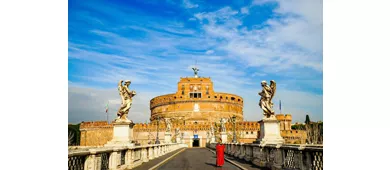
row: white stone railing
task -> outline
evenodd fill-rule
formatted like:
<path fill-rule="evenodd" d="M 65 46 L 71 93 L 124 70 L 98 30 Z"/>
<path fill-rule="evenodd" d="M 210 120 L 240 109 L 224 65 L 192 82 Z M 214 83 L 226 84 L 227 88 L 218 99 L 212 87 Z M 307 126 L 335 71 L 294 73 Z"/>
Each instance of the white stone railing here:
<path fill-rule="evenodd" d="M 323 169 L 323 145 L 296 145 L 291 144 L 275 145 L 269 144 L 265 145 L 253 144 L 241 144 L 225 143 L 225 153 L 238 158 L 239 159 L 243 159 L 256 165 L 260 167 L 265 167 L 273 169 L 289 169 L 312 170 L 318 170 Z M 207 144 L 207 148 L 215 149 L 216 143 Z"/>
<path fill-rule="evenodd" d="M 147 162 L 154 159 L 180 148 L 186 147 L 186 144 L 160 144 L 158 145 L 150 145 L 127 147 L 106 147 L 86 148 L 82 148 L 76 149 L 70 148 L 68 152 L 68 170 L 116 170 L 131 169 L 140 165 L 144 162 Z"/>

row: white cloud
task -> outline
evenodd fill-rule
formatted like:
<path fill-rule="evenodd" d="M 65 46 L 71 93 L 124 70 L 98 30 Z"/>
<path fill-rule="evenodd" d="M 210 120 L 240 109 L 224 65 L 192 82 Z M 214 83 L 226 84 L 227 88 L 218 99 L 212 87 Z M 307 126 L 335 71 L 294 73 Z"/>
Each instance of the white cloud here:
<path fill-rule="evenodd" d="M 213 54 L 214 52 L 214 50 L 208 50 L 207 49 L 206 54 Z"/>
<path fill-rule="evenodd" d="M 195 4 L 193 3 L 189 0 L 183 0 L 183 4 L 185 8 L 197 8 L 198 6 L 198 4 Z"/>
<path fill-rule="evenodd" d="M 82 121 L 97 121 L 106 120 L 107 116 L 105 110 L 107 102 L 109 103 L 109 116 L 110 121 L 116 118 L 116 113 L 120 106 L 120 97 L 116 89 L 101 89 L 80 87 L 70 86 L 68 89 L 68 123 L 79 123 Z M 150 99 L 159 95 L 163 94 L 165 92 L 157 93 L 140 91 L 133 99 L 133 103 L 129 113 L 128 118 L 136 122 L 144 122 L 149 120 L 150 116 L 149 103 Z M 89 95 L 92 93 L 96 95 L 93 96 Z"/>
<path fill-rule="evenodd" d="M 268 75 L 265 73 L 253 72 L 255 73 L 251 74 L 252 77 L 259 76 L 260 77 Z"/>
<path fill-rule="evenodd" d="M 298 5 L 288 2 L 280 1 L 280 7 L 274 10 L 277 14 L 286 15 L 281 19 L 271 19 L 266 22 L 267 27 L 254 26 L 247 29 L 243 23 L 243 18 L 250 7 L 244 7 L 237 11 L 227 7 L 211 12 L 196 13 L 191 20 L 199 20 L 202 25 L 202 31 L 197 31 L 185 28 L 184 24 L 175 22 L 154 23 L 148 19 L 147 25 L 130 24 L 117 29 L 124 31 L 136 30 L 145 32 L 145 39 L 135 40 L 112 31 L 92 30 L 91 33 L 100 37 L 102 41 L 81 44 L 69 41 L 69 60 L 85 61 L 94 67 L 88 67 L 88 74 L 72 75 L 90 84 L 97 82 L 103 82 L 113 88 L 104 90 L 94 89 L 78 82 L 69 82 L 69 122 L 100 120 L 106 120 L 104 110 L 105 105 L 109 100 L 113 118 L 120 103 L 119 96 L 115 87 L 116 82 L 121 79 L 132 79 L 132 86 L 137 92 L 130 114 L 136 122 L 143 122 L 150 118 L 149 101 L 154 96 L 176 92 L 176 85 L 180 77 L 193 75 L 191 65 L 197 60 L 197 65 L 200 69 L 199 75 L 212 78 L 216 91 L 237 94 L 244 98 L 244 115 L 247 120 L 258 120 L 262 118 L 261 111 L 258 105 L 259 97 L 256 93 L 262 89 L 252 89 L 247 87 L 261 82 L 255 78 L 275 74 L 292 77 L 296 75 L 308 77 L 303 83 L 307 85 L 314 84 L 322 89 L 322 80 L 310 79 L 311 71 L 303 72 L 295 68 L 307 67 L 322 74 L 322 13 L 316 12 L 317 6 L 310 3 Z M 310 113 L 313 120 L 322 119 L 322 95 L 316 95 L 301 91 L 291 91 L 285 90 L 286 85 L 279 83 L 276 99 L 281 99 L 283 103 L 283 109 L 292 114 L 294 120 L 303 121 L 306 113 Z M 257 69 L 255 73 L 247 73 L 248 66 Z M 187 1 L 193 9 L 199 5 Z M 292 81 L 283 81 L 284 84 L 297 84 Z M 111 51 L 118 55 L 101 52 L 106 50 Z M 299 17 L 290 14 L 300 15 Z"/>
<path fill-rule="evenodd" d="M 291 114 L 293 118 L 293 122 L 304 122 L 306 113 L 310 116 L 311 120 L 316 121 L 323 120 L 323 99 L 322 95 L 318 95 L 306 92 L 300 91 L 296 91 L 281 89 L 277 89 L 276 95 L 273 100 L 274 104 L 274 109 L 277 114 L 280 114 L 279 107 L 279 99 L 282 103 L 282 114 Z M 263 118 L 262 111 L 258 104 L 261 97 L 257 94 L 261 89 L 260 84 L 258 89 L 247 89 L 247 92 L 242 96 L 244 99 L 244 116 L 246 120 L 260 120 Z"/>
<path fill-rule="evenodd" d="M 238 12 L 228 7 L 223 8 L 214 12 L 208 12 L 198 13 L 193 15 L 199 19 L 207 36 L 217 39 L 223 39 L 218 48 L 218 50 L 226 51 L 231 58 L 239 57 L 247 65 L 253 67 L 260 67 L 264 68 L 271 67 L 269 70 L 275 73 L 282 71 L 292 70 L 297 67 L 304 67 L 312 69 L 318 72 L 322 72 L 322 12 L 321 4 L 313 2 L 300 6 L 292 2 L 287 4 L 285 1 L 280 1 L 280 6 L 274 11 L 285 16 L 281 19 L 270 19 L 266 21 L 266 27 L 254 26 L 250 29 L 242 25 L 242 19 Z M 300 16 L 296 18 L 293 14 Z M 204 22 L 206 20 L 209 22 Z"/>
<path fill-rule="evenodd" d="M 240 10 L 241 13 L 244 14 L 249 14 L 249 10 L 248 7 L 242 7 Z"/>

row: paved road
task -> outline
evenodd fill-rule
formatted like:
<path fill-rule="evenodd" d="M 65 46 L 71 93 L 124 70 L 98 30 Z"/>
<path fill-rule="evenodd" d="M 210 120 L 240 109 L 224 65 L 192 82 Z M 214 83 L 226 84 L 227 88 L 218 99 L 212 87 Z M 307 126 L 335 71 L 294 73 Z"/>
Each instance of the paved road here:
<path fill-rule="evenodd" d="M 206 148 L 189 148 L 177 155 L 173 158 L 158 168 L 156 169 L 161 170 L 239 170 L 239 168 L 230 163 L 226 161 L 223 167 L 217 167 L 215 166 L 216 160 L 216 156 Z"/>
<path fill-rule="evenodd" d="M 147 162 L 142 163 L 141 165 L 134 168 L 131 170 L 148 170 L 148 169 L 153 167 L 162 161 L 168 158 L 176 153 L 181 151 L 183 149 L 180 149 L 176 150 L 172 152 L 165 155 L 159 157 L 155 159 L 151 160 Z"/>

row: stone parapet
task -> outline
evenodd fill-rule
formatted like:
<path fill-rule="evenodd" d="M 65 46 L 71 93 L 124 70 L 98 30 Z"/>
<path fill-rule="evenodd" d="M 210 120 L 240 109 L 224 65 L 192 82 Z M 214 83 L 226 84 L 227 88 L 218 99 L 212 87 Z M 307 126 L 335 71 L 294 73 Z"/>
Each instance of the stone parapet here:
<path fill-rule="evenodd" d="M 251 162 L 255 165 L 260 167 L 280 170 L 283 169 L 298 169 L 302 170 L 323 169 L 323 145 L 304 145 L 284 144 L 280 145 L 270 144 L 263 145 L 255 144 L 248 144 L 226 143 L 225 146 L 225 153 L 236 156 L 239 149 L 238 159 L 243 159 Z M 207 147 L 215 150 L 216 143 L 209 143 Z"/>
<path fill-rule="evenodd" d="M 118 170 L 131 169 L 140 165 L 143 163 L 181 148 L 188 147 L 183 144 L 160 144 L 158 145 L 148 145 L 127 147 L 102 147 L 70 149 L 68 151 L 68 169 L 83 169 L 94 170 L 107 169 Z M 160 151 L 156 152 L 158 148 Z"/>

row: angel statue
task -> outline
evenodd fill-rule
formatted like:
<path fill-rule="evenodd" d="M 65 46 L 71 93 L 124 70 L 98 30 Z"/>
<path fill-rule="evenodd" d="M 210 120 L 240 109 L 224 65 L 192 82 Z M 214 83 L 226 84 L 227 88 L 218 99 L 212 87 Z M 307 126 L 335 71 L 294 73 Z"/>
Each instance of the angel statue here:
<path fill-rule="evenodd" d="M 272 100 L 275 94 L 276 90 L 276 82 L 273 80 L 270 81 L 270 86 L 268 86 L 266 81 L 263 81 L 262 80 L 261 85 L 263 88 L 261 92 L 259 92 L 259 94 L 261 97 L 260 102 L 259 100 L 259 105 L 263 111 L 264 116 L 267 118 L 271 117 L 269 116 L 274 116 L 275 113 L 273 109 L 273 104 Z"/>
<path fill-rule="evenodd" d="M 130 91 L 128 87 L 131 83 L 131 81 L 130 80 L 126 80 L 122 86 L 123 80 L 119 80 L 121 81 L 118 84 L 118 90 L 121 97 L 121 105 L 117 113 L 118 118 L 115 119 L 116 122 L 132 122 L 132 121 L 127 119 L 127 116 L 132 105 L 132 99 L 136 94 L 136 92 L 134 91 Z"/>
<path fill-rule="evenodd" d="M 199 69 L 195 67 L 193 68 L 192 68 L 194 72 L 194 77 L 197 78 L 198 77 L 197 73 L 198 74 Z"/>
<path fill-rule="evenodd" d="M 221 127 L 221 132 L 226 132 L 226 129 L 225 124 L 227 121 L 227 119 L 226 118 L 222 118 L 220 119 Z"/>
<path fill-rule="evenodd" d="M 166 132 L 170 132 L 171 130 L 171 123 L 172 125 L 170 118 L 164 118 L 165 120 L 166 128 Z"/>

